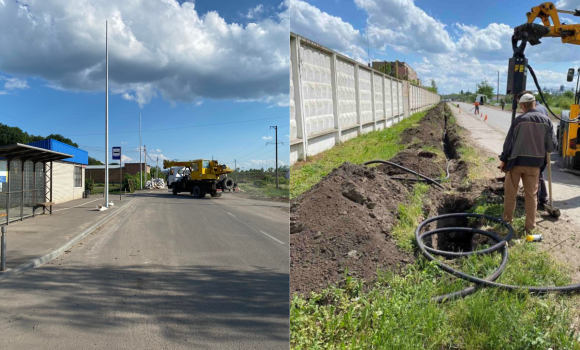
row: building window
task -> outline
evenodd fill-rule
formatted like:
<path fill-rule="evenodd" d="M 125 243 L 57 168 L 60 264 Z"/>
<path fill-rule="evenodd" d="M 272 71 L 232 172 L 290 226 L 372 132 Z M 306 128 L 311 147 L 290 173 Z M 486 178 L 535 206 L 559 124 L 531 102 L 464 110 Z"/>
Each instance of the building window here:
<path fill-rule="evenodd" d="M 74 169 L 74 179 L 75 187 L 82 187 L 82 168 L 79 166 L 75 166 Z"/>

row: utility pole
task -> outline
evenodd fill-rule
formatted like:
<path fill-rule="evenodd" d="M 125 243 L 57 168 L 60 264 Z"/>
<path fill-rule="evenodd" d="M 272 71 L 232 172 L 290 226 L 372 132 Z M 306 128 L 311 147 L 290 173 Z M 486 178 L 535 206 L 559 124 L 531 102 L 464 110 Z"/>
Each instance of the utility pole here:
<path fill-rule="evenodd" d="M 498 77 L 497 86 L 496 99 L 499 104 L 499 70 L 498 72 Z"/>
<path fill-rule="evenodd" d="M 276 137 L 275 138 L 276 154 L 276 162 L 275 166 L 276 176 L 276 188 L 279 188 L 278 173 L 278 143 L 279 145 L 277 138 L 277 126 L 270 126 L 270 129 L 274 128 Z M 273 144 L 269 142 L 268 142 L 267 144 Z M 280 142 L 280 144 L 285 144 L 282 142 Z"/>
<path fill-rule="evenodd" d="M 144 145 L 144 168 L 145 174 L 148 174 L 146 173 L 147 169 L 147 158 L 146 145 Z M 146 182 L 147 180 L 147 175 L 145 177 Z"/>
<path fill-rule="evenodd" d="M 108 165 L 109 161 L 109 157 L 108 134 L 108 21 L 106 21 L 106 109 L 105 132 L 105 207 L 108 208 L 109 206 L 109 169 Z"/>
<path fill-rule="evenodd" d="M 157 155 L 157 159 L 156 172 L 156 177 L 158 180 L 158 172 L 159 168 L 158 163 L 159 158 Z"/>
<path fill-rule="evenodd" d="M 140 159 L 139 157 L 140 163 L 140 189 L 142 189 L 142 171 L 143 173 L 142 166 L 142 157 L 141 138 L 141 113 L 139 113 L 139 134 L 140 144 L 139 149 Z"/>
<path fill-rule="evenodd" d="M 234 159 L 235 164 L 234 169 L 235 172 L 237 168 L 237 161 L 238 160 Z"/>

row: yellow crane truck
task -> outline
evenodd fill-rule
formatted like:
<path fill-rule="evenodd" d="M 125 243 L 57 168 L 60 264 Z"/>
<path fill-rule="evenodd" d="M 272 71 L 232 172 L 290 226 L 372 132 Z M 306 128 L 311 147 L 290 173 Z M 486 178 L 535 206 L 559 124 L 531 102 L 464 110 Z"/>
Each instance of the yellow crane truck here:
<path fill-rule="evenodd" d="M 169 169 L 169 176 L 174 175 L 170 173 L 179 169 L 184 169 L 181 176 L 174 181 L 171 186 L 174 196 L 181 192 L 188 192 L 196 198 L 204 198 L 208 193 L 212 197 L 221 197 L 223 191 L 230 190 L 239 191 L 236 184 L 232 178 L 226 176 L 234 170 L 225 165 L 219 164 L 217 160 L 212 160 L 198 159 L 189 161 L 180 161 L 164 160 L 164 169 Z"/>

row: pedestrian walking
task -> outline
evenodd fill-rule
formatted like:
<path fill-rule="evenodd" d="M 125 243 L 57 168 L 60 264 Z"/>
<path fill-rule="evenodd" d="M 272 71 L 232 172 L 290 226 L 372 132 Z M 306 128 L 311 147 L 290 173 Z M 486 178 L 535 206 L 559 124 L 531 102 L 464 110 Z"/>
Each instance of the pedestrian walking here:
<path fill-rule="evenodd" d="M 505 104 L 505 100 L 503 99 L 501 99 L 500 103 L 502 110 L 503 112 L 504 110 Z"/>
<path fill-rule="evenodd" d="M 479 102 L 475 102 L 474 104 L 475 108 L 474 114 L 479 114 Z"/>
<path fill-rule="evenodd" d="M 500 169 L 506 173 L 504 187 L 504 208 L 503 219 L 511 224 L 516 204 L 516 197 L 520 181 L 522 179 L 525 196 L 525 208 L 526 216 L 525 227 L 526 233 L 536 228 L 535 219 L 537 204 L 537 195 L 539 184 L 538 180 L 540 169 L 544 164 L 546 152 L 552 152 L 557 146 L 557 140 L 553 130 L 552 123 L 550 119 L 535 109 L 536 103 L 534 94 L 524 94 L 519 100 L 519 105 L 522 110 L 523 114 L 514 119 L 505 140 L 500 158 Z"/>

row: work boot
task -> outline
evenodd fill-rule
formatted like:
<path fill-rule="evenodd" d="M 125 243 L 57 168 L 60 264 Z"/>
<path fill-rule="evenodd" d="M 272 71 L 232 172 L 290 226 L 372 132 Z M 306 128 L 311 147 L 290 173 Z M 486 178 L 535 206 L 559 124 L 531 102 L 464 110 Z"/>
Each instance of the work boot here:
<path fill-rule="evenodd" d="M 537 209 L 540 210 L 545 210 L 545 205 L 549 202 L 545 201 L 540 201 L 542 202 L 538 202 Z"/>

